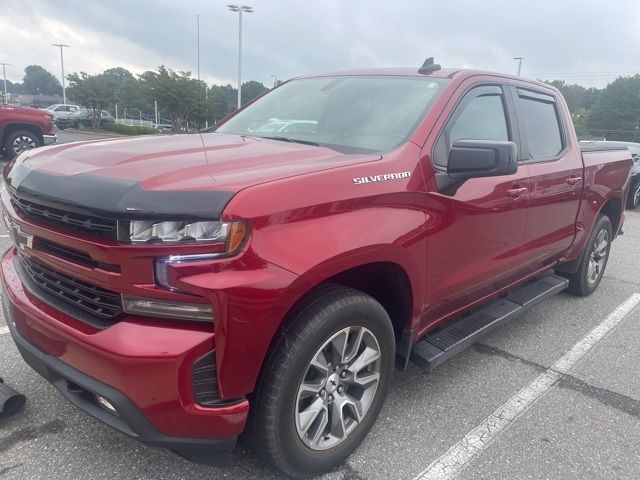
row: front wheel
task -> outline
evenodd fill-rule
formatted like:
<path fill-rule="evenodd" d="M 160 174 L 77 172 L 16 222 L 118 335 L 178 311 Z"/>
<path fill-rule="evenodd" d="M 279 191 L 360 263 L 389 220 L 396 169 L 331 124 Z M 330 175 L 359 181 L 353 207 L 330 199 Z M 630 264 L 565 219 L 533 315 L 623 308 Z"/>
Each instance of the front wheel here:
<path fill-rule="evenodd" d="M 361 292 L 346 287 L 330 286 L 311 295 L 298 306 L 293 313 L 291 326 L 281 338 L 270 356 L 253 400 L 251 420 L 247 431 L 248 441 L 262 458 L 292 477 L 301 478 L 326 472 L 340 465 L 361 443 L 375 422 L 387 394 L 393 370 L 395 351 L 394 333 L 388 314 L 376 300 Z"/>
<path fill-rule="evenodd" d="M 640 203 L 640 178 L 634 183 L 632 184 L 628 195 L 627 204 L 627 209 L 636 209 Z"/>
<path fill-rule="evenodd" d="M 4 146 L 5 151 L 5 155 L 11 159 L 27 150 L 41 146 L 41 142 L 38 136 L 31 132 L 27 131 L 17 131 L 7 136 Z"/>
<path fill-rule="evenodd" d="M 612 239 L 613 239 L 611 222 L 607 216 L 600 214 L 597 219 L 587 244 L 579 267 L 577 272 L 569 275 L 564 275 L 570 280 L 568 291 L 580 296 L 586 296 L 594 292 L 598 286 L 603 276 L 608 261 Z"/>

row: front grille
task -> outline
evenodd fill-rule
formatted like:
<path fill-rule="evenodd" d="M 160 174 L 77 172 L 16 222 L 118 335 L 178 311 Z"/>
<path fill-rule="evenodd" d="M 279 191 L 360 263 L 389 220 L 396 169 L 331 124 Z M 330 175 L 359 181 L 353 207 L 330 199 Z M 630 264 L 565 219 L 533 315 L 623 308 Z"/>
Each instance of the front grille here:
<path fill-rule="evenodd" d="M 121 297 L 118 293 L 83 282 L 61 273 L 19 254 L 18 257 L 25 272 L 36 286 L 48 293 L 64 301 L 70 305 L 90 313 L 102 320 L 113 320 L 122 313 Z"/>
<path fill-rule="evenodd" d="M 202 356 L 193 363 L 192 372 L 192 380 L 195 399 L 198 404 L 208 406 L 220 403 L 217 380 L 217 374 L 215 349 Z"/>
<path fill-rule="evenodd" d="M 62 209 L 47 206 L 22 198 L 13 197 L 13 201 L 16 207 L 20 210 L 27 216 L 34 219 L 44 221 L 51 224 L 115 240 L 117 237 L 117 220 L 93 215 L 67 211 Z"/>
<path fill-rule="evenodd" d="M 37 249 L 48 253 L 83 265 L 92 268 L 99 268 L 115 272 L 120 272 L 121 270 L 119 265 L 109 264 L 95 260 L 88 254 L 41 238 L 37 238 Z"/>

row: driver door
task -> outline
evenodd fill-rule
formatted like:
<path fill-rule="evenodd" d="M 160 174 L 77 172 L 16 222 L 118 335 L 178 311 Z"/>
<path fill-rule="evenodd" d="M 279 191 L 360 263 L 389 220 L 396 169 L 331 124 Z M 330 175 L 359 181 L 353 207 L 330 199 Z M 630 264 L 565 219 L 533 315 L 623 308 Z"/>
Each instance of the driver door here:
<path fill-rule="evenodd" d="M 423 318 L 426 323 L 431 323 L 486 296 L 507 285 L 523 275 L 521 248 L 523 240 L 529 199 L 527 166 L 519 164 L 518 171 L 511 175 L 468 179 L 454 193 L 442 194 L 434 186 L 427 196 L 427 226 L 428 230 L 427 249 L 427 302 Z M 519 147 L 519 136 L 512 101 L 508 90 L 500 84 L 474 86 L 462 96 L 435 142 L 432 161 L 437 171 L 445 171 L 451 146 L 457 140 L 479 140 L 512 141 Z"/>

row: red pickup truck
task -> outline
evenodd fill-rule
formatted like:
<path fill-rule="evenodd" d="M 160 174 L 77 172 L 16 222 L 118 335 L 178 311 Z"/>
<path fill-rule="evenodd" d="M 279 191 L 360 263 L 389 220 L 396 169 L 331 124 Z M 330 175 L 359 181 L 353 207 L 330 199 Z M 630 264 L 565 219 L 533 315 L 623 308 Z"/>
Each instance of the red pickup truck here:
<path fill-rule="evenodd" d="M 193 459 L 216 459 L 229 453 L 241 433 L 258 454 L 290 476 L 303 477 L 326 471 L 343 462 L 365 438 L 381 409 L 395 365 L 404 369 L 411 360 L 427 371 L 537 302 L 565 289 L 584 296 L 594 291 L 602 278 L 612 242 L 621 232 L 631 156 L 625 147 L 587 146 L 581 152 L 565 102 L 557 90 L 544 84 L 494 73 L 440 69 L 428 61 L 421 70 L 370 70 L 313 76 L 289 81 L 224 120 L 209 133 L 165 137 L 114 139 L 54 146 L 24 153 L 7 169 L 1 198 L 6 222 L 16 245 L 2 257 L 3 304 L 9 328 L 24 359 L 76 406 L 118 430 L 148 444 L 167 447 Z"/>
<path fill-rule="evenodd" d="M 50 145 L 56 143 L 57 137 L 53 131 L 53 118 L 51 114 L 43 110 L 41 110 L 4 104 L 0 104 L 0 153 L 11 159 L 23 152 L 23 151 L 45 145 Z"/>

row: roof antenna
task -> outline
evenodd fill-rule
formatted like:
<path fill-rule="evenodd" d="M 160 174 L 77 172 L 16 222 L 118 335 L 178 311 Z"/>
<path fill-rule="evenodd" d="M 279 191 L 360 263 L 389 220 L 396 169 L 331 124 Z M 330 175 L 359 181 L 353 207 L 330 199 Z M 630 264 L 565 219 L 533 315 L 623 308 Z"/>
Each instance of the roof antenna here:
<path fill-rule="evenodd" d="M 437 71 L 441 69 L 440 65 L 434 63 L 434 57 L 429 57 L 424 61 L 423 66 L 419 68 L 418 73 L 423 74 L 429 74 L 433 72 Z"/>

